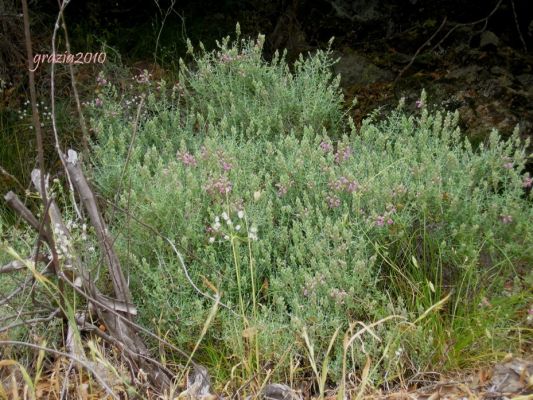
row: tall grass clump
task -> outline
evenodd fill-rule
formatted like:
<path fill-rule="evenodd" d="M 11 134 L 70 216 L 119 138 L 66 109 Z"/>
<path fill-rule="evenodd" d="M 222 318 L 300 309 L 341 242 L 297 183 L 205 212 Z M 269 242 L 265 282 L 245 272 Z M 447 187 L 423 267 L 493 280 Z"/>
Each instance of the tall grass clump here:
<path fill-rule="evenodd" d="M 328 52 L 301 59 L 292 72 L 281 57 L 268 64 L 261 59 L 261 39 L 254 41 L 225 39 L 217 51 L 203 51 L 175 86 L 140 78 L 125 94 L 106 81 L 92 108 L 92 127 L 97 136 L 92 149 L 93 178 L 100 191 L 126 213 L 110 207 L 108 213 L 144 324 L 157 323 L 161 333 L 179 346 L 196 349 L 198 337 L 204 338 L 195 356 L 213 368 L 219 381 L 233 378 L 239 385 L 252 378 L 257 382 L 275 375 L 288 381 L 295 376 L 316 376 L 322 394 L 326 378 L 339 381 L 341 371 L 364 369 L 366 378 L 377 384 L 428 369 L 469 365 L 520 348 L 515 335 L 526 318 L 525 267 L 533 261 L 532 201 L 523 194 L 532 181 L 523 172 L 527 155 L 516 134 L 504 143 L 494 131 L 485 145 L 475 151 L 458 131 L 458 115 L 428 110 L 425 104 L 411 114 L 400 107 L 381 120 L 371 115 L 359 129 L 342 116 L 337 78 L 332 80 Z M 212 317 L 213 301 L 199 292 L 220 294 L 221 305 L 206 332 L 205 321 Z M 347 345 L 341 342 L 361 328 L 379 320 L 385 321 L 363 332 Z M 166 239 L 170 239 L 184 259 L 185 267 Z"/>

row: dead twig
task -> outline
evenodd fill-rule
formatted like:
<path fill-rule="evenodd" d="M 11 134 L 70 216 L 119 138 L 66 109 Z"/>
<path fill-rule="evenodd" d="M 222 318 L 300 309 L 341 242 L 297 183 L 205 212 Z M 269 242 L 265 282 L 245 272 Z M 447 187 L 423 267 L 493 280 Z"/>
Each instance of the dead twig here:
<path fill-rule="evenodd" d="M 66 160 L 60 148 L 60 145 L 56 120 L 55 105 L 55 63 L 51 63 L 50 82 L 51 117 L 52 127 L 56 151 L 59 157 L 65 171 L 70 190 L 69 193 L 71 197 L 73 206 L 77 215 L 80 219 L 82 218 L 81 213 L 76 203 L 70 175 L 68 173 L 66 166 Z M 56 49 L 55 45 L 57 33 L 59 26 L 59 22 L 63 16 L 63 12 L 70 0 L 63 0 L 60 4 L 60 8 L 54 27 L 52 38 L 52 54 L 56 54 Z M 40 166 L 40 170 L 44 172 L 44 167 Z"/>
<path fill-rule="evenodd" d="M 140 332 L 141 332 L 154 339 L 166 346 L 175 351 L 182 356 L 188 359 L 189 355 L 185 352 L 169 342 L 161 338 L 150 331 L 134 322 L 131 321 L 116 311 L 113 306 L 101 301 L 100 299 L 92 297 L 79 288 L 72 282 L 63 274 L 60 278 L 64 279 L 66 283 L 72 287 L 75 291 L 90 302 L 102 308 L 108 312 Z M 192 366 L 197 364 L 191 360 Z"/>
<path fill-rule="evenodd" d="M 512 8 L 514 18 L 515 26 L 522 44 L 525 54 L 529 50 L 527 49 L 527 45 L 525 41 L 521 32 L 515 7 L 515 3 L 514 0 L 510 0 Z"/>
<path fill-rule="evenodd" d="M 421 45 L 417 50 L 413 56 L 410 61 L 399 73 L 395 79 L 394 82 L 395 84 L 402 76 L 412 65 L 421 51 L 422 51 L 422 49 L 431 44 L 431 42 L 442 29 L 445 25 L 448 17 L 444 17 L 443 21 L 439 27 L 428 40 Z"/>
<path fill-rule="evenodd" d="M 0 274 L 14 272 L 22 270 L 26 268 L 25 263 L 18 260 L 13 260 L 0 268 Z M 40 262 L 47 262 L 47 263 L 51 262 L 50 258 L 47 256 L 40 254 L 36 256 L 32 256 L 32 257 L 27 259 L 26 262 L 32 262 L 36 260 Z"/>
<path fill-rule="evenodd" d="M 58 308 L 51 313 L 51 314 L 46 317 L 39 317 L 31 319 L 18 321 L 6 326 L 0 328 L 0 333 L 2 333 L 19 326 L 31 326 L 35 325 L 39 323 L 48 322 L 55 318 L 60 314 L 61 310 Z"/>
<path fill-rule="evenodd" d="M 94 228 L 101 247 L 106 257 L 109 270 L 111 276 L 116 299 L 128 305 L 132 305 L 132 296 L 127 285 L 119 260 L 113 249 L 113 245 L 106 225 L 99 211 L 94 195 L 85 178 L 78 163 L 74 161 L 76 157 L 69 157 L 66 163 L 66 167 L 78 192 L 88 214 L 90 221 Z M 75 154 L 74 150 L 69 150 L 70 154 Z"/>
<path fill-rule="evenodd" d="M 0 173 L 5 176 L 9 179 L 16 183 L 18 187 L 22 189 L 22 191 L 25 191 L 25 187 L 22 185 L 18 179 L 7 171 L 1 166 L 0 167 Z"/>
<path fill-rule="evenodd" d="M 432 47 L 431 51 L 435 51 L 451 34 L 455 30 L 460 27 L 467 26 L 472 26 L 476 25 L 480 23 L 484 23 L 485 28 L 490 18 L 499 8 L 503 0 L 499 0 L 495 6 L 489 14 L 485 17 L 481 19 L 474 21 L 466 23 L 456 23 L 440 40 L 437 44 Z M 485 29 L 484 27 L 482 31 Z"/>

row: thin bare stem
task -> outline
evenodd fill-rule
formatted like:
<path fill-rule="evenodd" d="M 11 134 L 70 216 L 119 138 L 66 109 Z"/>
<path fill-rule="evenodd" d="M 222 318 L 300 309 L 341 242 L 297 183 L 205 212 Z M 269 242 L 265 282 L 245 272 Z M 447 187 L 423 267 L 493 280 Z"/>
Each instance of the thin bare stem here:
<path fill-rule="evenodd" d="M 396 78 L 394 82 L 397 82 L 402 76 L 412 65 L 421 51 L 422 49 L 431 44 L 431 42 L 442 29 L 445 26 L 447 19 L 445 16 L 441 24 L 438 29 L 434 32 L 432 36 L 428 39 L 419 47 L 410 61 L 399 73 Z"/>
<path fill-rule="evenodd" d="M 51 112 L 51 119 L 56 151 L 64 168 L 69 185 L 72 204 L 79 219 L 83 219 L 81 213 L 77 205 L 74 195 L 74 191 L 71 178 L 66 166 L 66 161 L 64 155 L 61 151 L 57 126 L 55 108 L 55 63 L 51 63 L 50 82 Z M 56 54 L 56 45 L 55 47 L 57 32 L 60 26 L 59 24 L 64 11 L 70 0 L 64 0 L 60 5 L 60 9 L 57 16 L 52 36 L 52 54 Z M 44 173 L 44 168 L 40 166 L 40 170 Z"/>

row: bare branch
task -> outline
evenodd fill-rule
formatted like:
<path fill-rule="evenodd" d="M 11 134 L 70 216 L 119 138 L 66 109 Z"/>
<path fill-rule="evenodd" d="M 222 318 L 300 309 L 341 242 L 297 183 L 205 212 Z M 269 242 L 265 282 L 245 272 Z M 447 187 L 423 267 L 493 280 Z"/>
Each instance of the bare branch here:
<path fill-rule="evenodd" d="M 26 263 L 19 260 L 15 260 L 10 262 L 2 267 L 0 267 L 0 274 L 5 273 L 9 273 L 18 271 L 22 270 L 26 268 L 25 264 Z M 35 260 L 44 262 L 49 263 L 51 262 L 51 259 L 47 256 L 41 254 L 34 257 L 33 255 L 31 258 L 27 258 L 25 262 L 34 262 Z"/>
<path fill-rule="evenodd" d="M 24 191 L 25 189 L 24 187 L 17 178 L 4 169 L 1 165 L 0 167 L 0 173 L 2 174 L 13 181 Z"/>
<path fill-rule="evenodd" d="M 182 356 L 188 359 L 189 355 L 185 352 L 169 342 L 161 338 L 145 328 L 138 324 L 129 320 L 125 317 L 117 312 L 111 307 L 105 303 L 96 298 L 92 297 L 77 287 L 63 274 L 61 277 L 69 285 L 79 294 L 85 298 L 90 302 L 104 309 L 116 317 L 137 330 L 156 340 L 162 344 L 166 346 L 175 351 Z M 197 364 L 191 360 L 192 366 Z"/>
<path fill-rule="evenodd" d="M 4 196 L 5 200 L 10 207 L 15 211 L 32 227 L 37 231 L 39 230 L 39 222 L 35 216 L 31 212 L 22 202 L 14 192 L 10 191 Z"/>
<path fill-rule="evenodd" d="M 402 76 L 412 65 L 416 59 L 421 50 L 427 46 L 431 44 L 431 42 L 442 29 L 445 26 L 447 19 L 445 16 L 441 24 L 438 29 L 434 32 L 432 36 L 428 39 L 419 47 L 410 61 L 399 73 L 396 78 L 394 82 L 397 82 Z"/>
<path fill-rule="evenodd" d="M 27 320 L 23 320 L 16 322 L 13 323 L 4 327 L 0 327 L 0 333 L 4 332 L 9 331 L 9 330 L 19 326 L 31 326 L 39 323 L 52 321 L 51 320 L 54 318 L 60 313 L 60 309 L 58 308 L 51 313 L 51 314 L 46 317 L 39 317 Z"/>
<path fill-rule="evenodd" d="M 74 161 L 75 157 L 69 157 L 66 164 L 68 171 L 86 209 L 97 236 L 108 262 L 109 271 L 111 276 L 116 298 L 120 301 L 126 304 L 132 304 L 132 297 L 128 287 L 118 258 L 112 247 L 112 241 L 109 235 L 108 230 L 99 210 L 93 193 L 88 184 L 78 163 Z M 77 154 L 72 150 L 68 150 L 73 154 Z"/>

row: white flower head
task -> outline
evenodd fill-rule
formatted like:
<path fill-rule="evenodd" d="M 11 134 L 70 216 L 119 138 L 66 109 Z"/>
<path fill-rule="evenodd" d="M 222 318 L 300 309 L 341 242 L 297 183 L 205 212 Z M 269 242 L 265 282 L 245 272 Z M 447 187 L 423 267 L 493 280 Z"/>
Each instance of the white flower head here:
<path fill-rule="evenodd" d="M 244 217 L 244 212 L 243 210 L 239 210 L 237 216 L 238 214 L 238 218 L 241 219 Z"/>
<path fill-rule="evenodd" d="M 209 239 L 209 243 L 214 243 L 215 239 L 214 237 L 210 237 Z"/>
<path fill-rule="evenodd" d="M 235 228 L 236 231 L 239 231 L 241 227 L 240 225 L 237 225 Z"/>
<path fill-rule="evenodd" d="M 217 215 L 215 218 L 215 223 L 219 223 L 220 219 Z"/>
<path fill-rule="evenodd" d="M 220 222 L 217 221 L 213 226 L 213 228 L 216 232 L 217 231 L 219 230 L 221 226 Z"/>
<path fill-rule="evenodd" d="M 222 215 L 221 215 L 224 220 L 227 221 L 229 218 L 228 214 L 225 212 L 223 212 Z"/>
<path fill-rule="evenodd" d="M 229 236 L 227 235 L 225 235 L 224 238 L 224 240 L 229 240 Z"/>
<path fill-rule="evenodd" d="M 250 228 L 250 233 L 254 234 L 258 233 L 256 232 L 258 231 L 256 226 L 254 225 L 253 224 Z"/>

